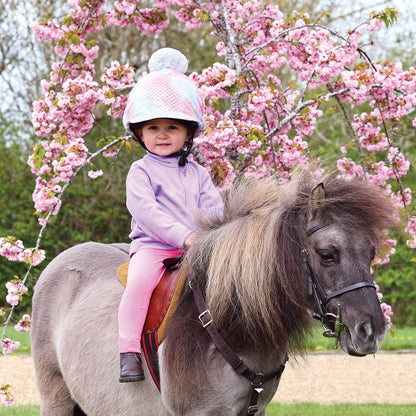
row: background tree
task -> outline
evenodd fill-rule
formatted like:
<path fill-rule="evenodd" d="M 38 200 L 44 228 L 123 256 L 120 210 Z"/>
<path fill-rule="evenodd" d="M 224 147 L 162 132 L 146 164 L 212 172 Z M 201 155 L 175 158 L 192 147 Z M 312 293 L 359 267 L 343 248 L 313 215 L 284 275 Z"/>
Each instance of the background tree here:
<path fill-rule="evenodd" d="M 341 12 L 334 2 L 326 2 L 328 8 L 334 7 L 331 14 L 321 13 L 320 2 L 279 2 L 284 7 L 295 7 L 291 15 L 284 15 L 275 7 L 254 1 L 180 1 L 136 2 L 129 0 L 115 4 L 101 1 L 72 2 L 72 11 L 62 2 L 27 3 L 26 8 L 13 3 L 15 13 L 2 20 L 2 30 L 10 32 L 0 57 L 3 83 L 16 98 L 15 108 L 23 109 L 32 94 L 42 98 L 35 103 L 33 121 L 38 140 L 29 161 L 37 182 L 33 196 L 41 226 L 41 237 L 35 241 L 25 238 L 25 245 L 34 247 L 34 251 L 21 247 L 9 235 L 25 236 L 34 225 L 24 209 L 5 209 L 4 236 L 1 246 L 2 255 L 9 258 L 16 254 L 32 265 L 42 259 L 45 248 L 49 258 L 67 246 L 89 239 L 106 242 L 126 240 L 130 222 L 124 207 L 124 178 L 131 161 L 141 155 L 124 134 L 120 121 L 126 94 L 133 83 L 135 74 L 143 72 L 150 53 L 162 46 L 177 47 L 190 57 L 190 68 L 206 99 L 208 133 L 197 140 L 196 157 L 208 167 L 217 183 L 224 189 L 238 176 L 264 176 L 275 174 L 280 181 L 289 180 L 294 166 L 307 166 L 317 156 L 339 149 L 333 157 L 342 175 L 363 177 L 388 189 L 408 220 L 409 245 L 414 245 L 412 189 L 415 185 L 404 153 L 411 148 L 415 97 L 414 70 L 404 70 L 392 62 L 378 64 L 367 56 L 368 48 L 361 44 L 359 30 L 353 27 L 345 33 L 324 27 L 323 23 L 336 24 L 340 15 L 348 17 L 353 11 Z M 45 8 L 46 16 L 62 16 L 54 20 L 45 20 L 36 29 L 37 36 L 47 41 L 39 44 L 29 36 L 15 37 L 10 24 L 17 15 L 31 16 L 37 4 Z M 25 121 L 24 110 L 19 110 L 20 117 L 2 121 L 4 153 L 16 168 L 26 160 L 25 143 L 9 144 L 16 121 L 21 123 L 18 134 L 21 138 Z M 22 71 L 22 79 L 28 84 L 40 85 L 35 79 L 46 71 L 42 53 L 50 59 L 52 70 L 50 78 L 42 83 L 42 94 L 28 87 L 22 95 L 14 82 L 13 71 Z M 370 40 L 374 29 L 393 22 L 396 16 L 393 10 L 387 8 L 384 12 L 374 13 L 362 28 Z M 24 175 L 19 169 L 19 181 L 10 175 L 11 191 L 25 196 Z M 394 249 L 394 242 L 386 237 L 386 253 L 377 259 L 382 263 Z M 116 155 L 116 159 L 96 159 L 98 154 Z M 307 16 L 301 9 L 309 5 Z M 8 157 L 10 148 L 14 157 Z"/>

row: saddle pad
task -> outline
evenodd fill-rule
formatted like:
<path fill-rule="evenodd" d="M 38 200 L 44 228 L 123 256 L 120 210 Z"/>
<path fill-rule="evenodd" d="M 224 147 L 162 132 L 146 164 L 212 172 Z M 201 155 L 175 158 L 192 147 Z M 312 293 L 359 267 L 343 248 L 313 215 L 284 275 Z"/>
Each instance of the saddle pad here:
<path fill-rule="evenodd" d="M 151 298 L 147 317 L 144 325 L 143 334 L 148 333 L 157 332 L 158 345 L 163 341 L 168 322 L 175 308 L 185 280 L 185 272 L 177 269 L 176 270 L 166 269 L 166 270 L 154 291 Z M 121 265 L 117 271 L 117 277 L 125 288 L 127 280 L 128 262 Z"/>
<path fill-rule="evenodd" d="M 159 360 L 158 357 L 158 347 L 157 334 L 155 330 L 154 332 L 150 332 L 142 334 L 142 350 L 146 361 L 148 366 L 149 371 L 154 382 L 159 391 L 161 391 L 160 382 Z"/>

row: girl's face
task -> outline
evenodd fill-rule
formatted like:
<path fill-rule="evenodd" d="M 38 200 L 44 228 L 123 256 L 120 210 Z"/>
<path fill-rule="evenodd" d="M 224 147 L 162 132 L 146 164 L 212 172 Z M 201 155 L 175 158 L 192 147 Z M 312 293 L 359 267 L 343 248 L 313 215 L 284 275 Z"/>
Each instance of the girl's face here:
<path fill-rule="evenodd" d="M 186 142 L 191 138 L 186 127 L 175 120 L 158 118 L 145 122 L 142 128 L 135 131 L 143 141 L 148 151 L 160 156 L 168 156 L 183 149 Z"/>

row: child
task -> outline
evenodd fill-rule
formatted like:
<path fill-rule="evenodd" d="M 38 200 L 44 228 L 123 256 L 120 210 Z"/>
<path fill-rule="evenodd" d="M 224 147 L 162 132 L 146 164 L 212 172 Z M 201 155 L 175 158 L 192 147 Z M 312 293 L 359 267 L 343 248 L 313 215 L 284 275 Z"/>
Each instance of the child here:
<path fill-rule="evenodd" d="M 190 153 L 193 140 L 205 127 L 203 116 L 204 107 L 203 100 L 191 80 L 184 75 L 188 65 L 186 57 L 176 49 L 164 48 L 154 53 L 149 61 L 150 73 L 141 78 L 130 93 L 123 118 L 124 125 L 147 151 L 146 156 L 132 164 L 126 180 L 127 206 L 132 216 L 130 255 L 127 284 L 119 308 L 119 346 L 121 371 L 120 383 L 144 380 L 140 340 L 151 296 L 165 270 L 163 259 L 181 255 L 184 249 L 191 245 L 196 235 L 193 217 L 198 212 L 221 215 L 223 207 L 222 198 L 214 186 L 207 171 L 195 162 Z"/>

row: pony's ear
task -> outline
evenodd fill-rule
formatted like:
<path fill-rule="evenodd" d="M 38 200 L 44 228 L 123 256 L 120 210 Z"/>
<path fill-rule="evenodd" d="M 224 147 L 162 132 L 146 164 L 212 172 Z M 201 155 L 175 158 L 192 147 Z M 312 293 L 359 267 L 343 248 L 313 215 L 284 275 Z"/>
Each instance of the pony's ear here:
<path fill-rule="evenodd" d="M 315 216 L 318 210 L 325 200 L 326 196 L 325 188 L 323 183 L 320 183 L 313 188 L 309 197 L 309 221 L 313 219 Z"/>

